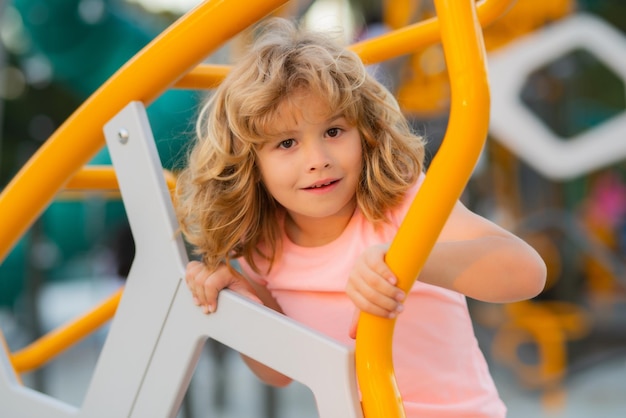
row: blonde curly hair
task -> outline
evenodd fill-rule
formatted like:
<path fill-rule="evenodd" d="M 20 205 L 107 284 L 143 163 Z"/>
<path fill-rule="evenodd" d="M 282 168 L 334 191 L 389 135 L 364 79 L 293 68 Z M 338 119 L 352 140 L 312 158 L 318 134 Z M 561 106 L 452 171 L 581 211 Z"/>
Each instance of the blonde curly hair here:
<path fill-rule="evenodd" d="M 417 179 L 423 168 L 424 144 L 422 138 L 413 134 L 393 95 L 367 72 L 360 58 L 334 41 L 328 34 L 300 29 L 295 23 L 285 19 L 273 18 L 255 28 L 257 39 L 246 56 L 239 60 L 219 87 L 207 100 L 200 111 L 196 127 L 197 138 L 188 156 L 186 168 L 179 173 L 176 191 L 176 208 L 182 232 L 210 270 L 223 263 L 242 256 L 260 275 L 255 258 L 259 256 L 269 261 L 269 269 L 281 250 L 279 216 L 283 209 L 265 189 L 256 160 L 257 150 L 270 139 L 272 122 L 276 120 L 278 105 L 303 89 L 328 101 L 329 112 L 342 114 L 360 132 L 363 154 L 363 167 L 356 193 L 357 204 L 367 219 L 375 224 L 386 221 L 387 211 L 400 203 L 406 191 Z"/>

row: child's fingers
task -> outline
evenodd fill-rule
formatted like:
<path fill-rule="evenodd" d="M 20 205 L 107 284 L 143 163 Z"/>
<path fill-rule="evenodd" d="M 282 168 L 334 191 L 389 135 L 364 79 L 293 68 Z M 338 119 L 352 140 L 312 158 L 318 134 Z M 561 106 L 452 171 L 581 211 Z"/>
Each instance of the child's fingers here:
<path fill-rule="evenodd" d="M 217 298 L 220 290 L 228 286 L 216 280 L 219 276 L 213 274 L 208 277 L 203 279 L 203 276 L 198 276 L 196 288 L 196 292 L 198 296 L 199 304 L 201 306 L 204 313 L 214 313 L 217 307 Z"/>
<path fill-rule="evenodd" d="M 193 298 L 195 304 L 202 307 L 205 313 L 210 313 L 215 311 L 217 304 L 217 297 L 219 293 L 223 288 L 228 287 L 230 279 L 226 267 L 220 267 L 214 272 L 209 272 L 203 264 L 196 261 L 191 261 L 186 268 L 185 280 L 192 294 Z"/>
<path fill-rule="evenodd" d="M 355 305 L 360 311 L 370 313 L 370 314 L 386 318 L 395 318 L 403 309 L 403 305 L 399 303 L 395 302 L 388 304 L 384 304 L 385 306 L 380 305 L 382 304 L 373 303 L 368 299 L 364 297 L 361 293 L 356 292 L 351 295 L 351 299 Z M 390 308 L 386 307 L 388 306 L 393 306 Z"/>
<path fill-rule="evenodd" d="M 194 304 L 201 306 L 204 313 L 213 313 L 217 308 L 217 303 L 219 294 L 223 289 L 228 288 L 242 295 L 259 303 L 262 303 L 248 282 L 243 278 L 237 275 L 233 275 L 226 265 L 221 265 L 214 272 L 209 272 L 203 264 L 195 261 L 189 263 L 186 269 L 185 280 L 192 294 Z"/>
<path fill-rule="evenodd" d="M 391 283 L 395 285 L 397 281 L 393 273 L 385 262 L 385 256 L 388 249 L 388 245 L 376 245 L 368 248 L 362 253 L 363 260 L 363 264 L 373 271 L 377 272 L 382 277 Z"/>
<path fill-rule="evenodd" d="M 355 272 L 350 278 L 346 287 L 346 292 L 356 306 L 356 307 L 365 312 L 385 317 L 393 317 L 401 310 L 402 303 L 397 299 L 402 299 L 403 293 L 397 288 L 389 283 L 381 277 L 371 277 L 376 274 L 368 270 L 363 272 Z"/>
<path fill-rule="evenodd" d="M 400 302 L 404 300 L 404 292 L 395 285 L 395 278 L 392 282 L 386 277 L 380 271 L 365 265 L 357 265 L 351 274 L 349 280 L 367 299 L 372 298 L 373 303 L 377 303 L 375 299 L 382 296 Z"/>
<path fill-rule="evenodd" d="M 197 261 L 192 261 L 187 264 L 185 272 L 185 281 L 192 294 L 195 305 L 200 305 L 202 302 L 200 298 L 201 296 L 197 290 L 197 277 L 202 271 L 204 267 L 203 264 Z"/>
<path fill-rule="evenodd" d="M 193 285 L 193 281 L 195 277 L 203 267 L 203 264 L 197 261 L 191 261 L 187 264 L 185 272 L 185 280 L 187 285 L 191 288 Z"/>

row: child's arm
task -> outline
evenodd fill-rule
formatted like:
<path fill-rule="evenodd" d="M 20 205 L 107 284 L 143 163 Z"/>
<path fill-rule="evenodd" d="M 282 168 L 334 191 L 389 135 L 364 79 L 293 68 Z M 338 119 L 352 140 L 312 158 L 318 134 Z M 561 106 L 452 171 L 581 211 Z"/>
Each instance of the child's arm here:
<path fill-rule="evenodd" d="M 419 280 L 428 283 L 457 291 L 469 297 L 486 302 L 506 303 L 529 299 L 539 294 L 544 288 L 546 277 L 546 265 L 537 252 L 528 244 L 518 237 L 486 219 L 470 211 L 462 203 L 457 203 L 443 230 L 420 275 Z"/>
<path fill-rule="evenodd" d="M 533 248 L 514 235 L 491 222 L 471 212 L 462 203 L 457 203 L 421 272 L 418 279 L 424 282 L 457 291 L 469 297 L 483 301 L 500 303 L 517 301 L 532 298 L 542 291 L 545 283 L 546 273 L 545 263 Z M 384 256 L 389 246 L 374 246 L 367 250 L 357 261 L 348 282 L 346 290 L 358 309 L 376 315 L 392 318 L 402 311 L 401 303 L 403 296 L 395 285 L 396 280 L 389 268 L 384 263 Z"/>
<path fill-rule="evenodd" d="M 235 273 L 225 265 L 221 265 L 213 272 L 207 269 L 203 263 L 196 261 L 190 261 L 186 268 L 185 280 L 193 295 L 194 303 L 202 308 L 203 312 L 207 314 L 215 312 L 217 308 L 217 298 L 220 291 L 224 288 L 228 288 L 242 295 L 265 305 L 281 313 L 282 311 L 279 305 L 267 289 L 255 283 L 249 281 L 239 274 Z M 286 376 L 245 355 L 241 355 L 243 359 L 251 370 L 264 382 L 271 385 L 280 387 L 288 385 L 292 380 Z"/>

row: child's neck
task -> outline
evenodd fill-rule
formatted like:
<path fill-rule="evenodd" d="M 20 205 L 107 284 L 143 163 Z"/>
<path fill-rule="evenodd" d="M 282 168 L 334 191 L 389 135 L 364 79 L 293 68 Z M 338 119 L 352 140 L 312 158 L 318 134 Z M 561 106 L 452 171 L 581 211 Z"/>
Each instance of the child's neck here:
<path fill-rule="evenodd" d="M 325 245 L 337 239 L 344 231 L 353 215 L 353 210 L 348 216 L 340 215 L 320 219 L 318 218 L 295 219 L 289 214 L 286 215 L 284 228 L 288 238 L 294 243 L 299 246 L 306 247 L 317 247 Z"/>

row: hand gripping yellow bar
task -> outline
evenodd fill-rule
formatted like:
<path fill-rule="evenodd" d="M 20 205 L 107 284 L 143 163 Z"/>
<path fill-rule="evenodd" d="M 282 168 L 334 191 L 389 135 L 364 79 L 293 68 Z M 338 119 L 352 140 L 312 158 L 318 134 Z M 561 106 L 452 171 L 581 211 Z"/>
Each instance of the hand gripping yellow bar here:
<path fill-rule="evenodd" d="M 488 130 L 490 104 L 485 52 L 481 29 L 476 14 L 474 0 L 435 0 L 452 93 L 449 123 L 443 143 L 429 169 L 428 174 L 408 213 L 390 247 L 386 261 L 399 280 L 399 287 L 407 292 L 411 289 L 454 205 L 460 196 L 473 170 L 486 138 Z M 362 396 L 363 411 L 366 418 L 405 417 L 402 401 L 395 379 L 392 358 L 392 340 L 395 321 L 363 313 L 360 317 L 356 343 L 356 369 Z"/>

